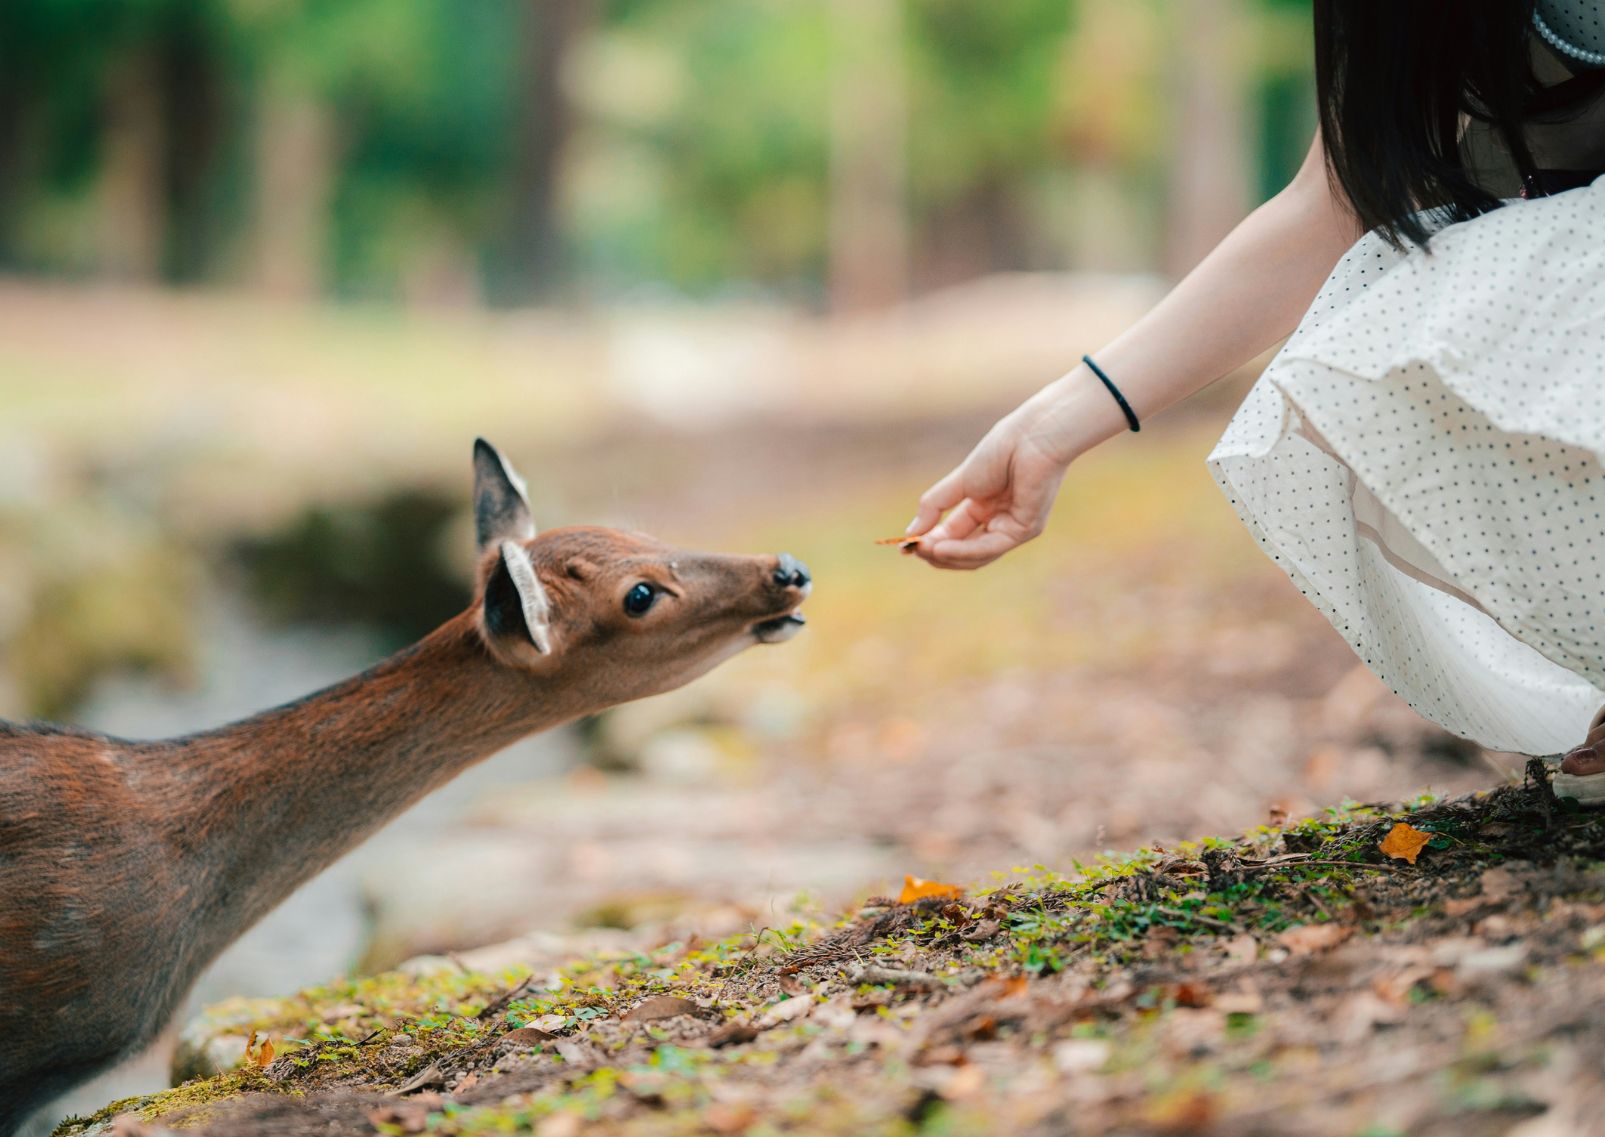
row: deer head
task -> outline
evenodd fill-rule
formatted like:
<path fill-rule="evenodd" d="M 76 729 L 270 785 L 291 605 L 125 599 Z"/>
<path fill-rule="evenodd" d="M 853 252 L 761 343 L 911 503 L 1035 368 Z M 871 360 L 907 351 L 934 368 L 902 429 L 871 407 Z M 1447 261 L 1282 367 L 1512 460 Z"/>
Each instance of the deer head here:
<path fill-rule="evenodd" d="M 753 644 L 784 642 L 805 623 L 797 609 L 812 589 L 807 567 L 789 554 L 754 556 L 717 555 L 677 549 L 647 536 L 597 527 L 568 527 L 537 534 L 521 477 L 493 446 L 481 439 L 475 442 L 475 520 L 479 554 L 478 629 L 491 653 L 504 665 L 536 675 L 587 675 L 587 693 L 600 707 L 676 688 Z"/>

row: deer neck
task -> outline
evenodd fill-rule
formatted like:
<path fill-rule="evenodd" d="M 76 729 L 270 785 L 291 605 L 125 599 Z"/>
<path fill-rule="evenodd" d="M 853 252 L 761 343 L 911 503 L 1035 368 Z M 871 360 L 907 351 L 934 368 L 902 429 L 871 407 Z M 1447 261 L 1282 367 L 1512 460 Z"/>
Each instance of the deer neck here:
<path fill-rule="evenodd" d="M 161 776 L 171 822 L 170 844 L 194 862 L 197 909 L 207 924 L 204 951 L 219 950 L 303 883 L 399 813 L 470 765 L 526 735 L 576 717 L 587 709 L 582 695 L 558 678 L 541 681 L 497 663 L 484 647 L 470 613 L 464 613 L 423 640 L 350 680 L 232 725 L 170 744 Z"/>

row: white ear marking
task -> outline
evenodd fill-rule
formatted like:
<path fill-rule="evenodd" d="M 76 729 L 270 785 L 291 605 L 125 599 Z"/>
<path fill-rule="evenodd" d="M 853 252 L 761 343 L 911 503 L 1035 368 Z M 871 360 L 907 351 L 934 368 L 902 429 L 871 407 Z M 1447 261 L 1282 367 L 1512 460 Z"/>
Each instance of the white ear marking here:
<path fill-rule="evenodd" d="M 518 494 L 524 501 L 527 509 L 529 496 L 526 481 L 498 449 L 495 454 L 505 476 L 511 485 L 517 490 Z M 532 538 L 537 535 L 538 530 L 531 515 L 528 525 L 528 532 L 524 535 L 525 539 Z"/>
<path fill-rule="evenodd" d="M 526 550 L 517 542 L 505 539 L 500 545 L 500 551 L 510 577 L 519 595 L 525 623 L 536 650 L 543 655 L 551 652 L 550 632 L 550 604 Z"/>

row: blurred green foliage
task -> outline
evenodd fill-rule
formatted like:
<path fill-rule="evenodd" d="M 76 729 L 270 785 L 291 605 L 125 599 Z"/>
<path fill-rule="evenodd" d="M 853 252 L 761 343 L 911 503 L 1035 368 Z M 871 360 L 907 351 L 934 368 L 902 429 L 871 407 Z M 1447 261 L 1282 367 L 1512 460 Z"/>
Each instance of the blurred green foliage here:
<path fill-rule="evenodd" d="M 228 284 L 277 283 L 289 291 L 357 297 L 522 301 L 536 296 L 607 297 L 649 283 L 700 296 L 758 289 L 809 301 L 824 295 L 830 273 L 833 136 L 854 113 L 837 105 L 843 0 L 8 0 L 0 6 L 0 267 L 23 272 Z M 1162 232 L 1176 114 L 1166 81 L 1189 46 L 1182 0 L 886 0 L 897 8 L 888 41 L 868 45 L 906 118 L 897 138 L 915 286 L 994 269 L 1084 267 L 1064 218 L 1081 206 L 1076 171 L 1099 168 L 1154 232 Z M 1272 192 L 1296 166 L 1311 133 L 1308 10 L 1302 0 L 1225 0 L 1212 8 L 1241 24 L 1250 52 L 1210 63 L 1243 92 L 1252 152 L 1236 156 L 1259 194 Z M 1132 234 L 1124 266 L 1153 267 L 1153 235 Z"/>

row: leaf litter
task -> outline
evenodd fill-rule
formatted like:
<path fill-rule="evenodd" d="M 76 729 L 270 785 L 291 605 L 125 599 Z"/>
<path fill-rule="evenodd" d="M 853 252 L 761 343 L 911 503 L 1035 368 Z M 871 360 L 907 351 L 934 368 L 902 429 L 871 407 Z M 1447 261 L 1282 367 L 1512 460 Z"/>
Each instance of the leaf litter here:
<path fill-rule="evenodd" d="M 282 1050 L 242 1095 L 170 1110 L 160 1097 L 113 1108 L 138 1114 L 151 1133 L 173 1124 L 192 1134 L 407 1133 L 700 1133 L 945 1134 L 1094 1132 L 1348 1135 L 1370 1131 L 1480 1135 L 1513 1132 L 1525 1119 L 1582 1117 L 1605 1096 L 1596 1058 L 1605 1046 L 1605 818 L 1555 802 L 1540 764 L 1524 784 L 1454 799 L 1351 808 L 1231 839 L 1149 849 L 1062 875 L 1038 872 L 963 894 L 870 900 L 836 924 L 699 944 L 685 940 L 577 960 L 557 975 L 380 976 L 287 1000 L 255 1028 L 283 1035 Z M 1393 860 L 1382 844 L 1401 825 L 1446 843 L 1418 862 Z M 329 1009 L 345 1015 L 339 1037 L 309 1043 Z M 377 1030 L 372 1046 L 350 1042 Z"/>

